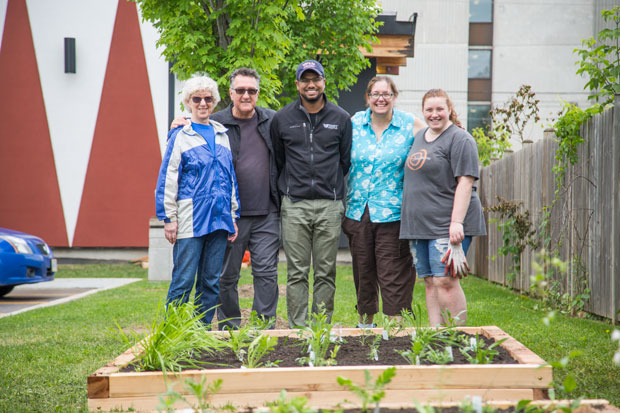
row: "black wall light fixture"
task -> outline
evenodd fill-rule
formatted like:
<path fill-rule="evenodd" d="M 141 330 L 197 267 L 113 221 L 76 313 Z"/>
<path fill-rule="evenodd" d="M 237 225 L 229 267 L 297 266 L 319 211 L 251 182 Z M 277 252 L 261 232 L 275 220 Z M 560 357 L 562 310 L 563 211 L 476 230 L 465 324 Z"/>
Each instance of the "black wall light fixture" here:
<path fill-rule="evenodd" d="M 75 38 L 64 38 L 64 50 L 65 64 L 65 68 L 64 73 L 76 73 L 76 55 Z"/>

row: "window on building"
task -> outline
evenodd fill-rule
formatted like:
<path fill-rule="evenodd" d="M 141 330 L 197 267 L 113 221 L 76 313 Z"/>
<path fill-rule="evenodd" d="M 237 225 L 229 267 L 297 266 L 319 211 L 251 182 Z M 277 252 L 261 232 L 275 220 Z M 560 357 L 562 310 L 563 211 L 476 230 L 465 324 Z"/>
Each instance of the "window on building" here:
<path fill-rule="evenodd" d="M 491 78 L 491 50 L 485 50 L 469 49 L 468 68 L 468 78 L 473 79 L 484 79 Z"/>
<path fill-rule="evenodd" d="M 487 128 L 490 124 L 489 112 L 491 108 L 492 92 L 492 60 L 493 38 L 493 0 L 469 0 L 469 43 L 468 66 L 468 111 L 467 128 L 469 132 L 478 127 Z"/>
<path fill-rule="evenodd" d="M 490 125 L 490 117 L 489 112 L 491 109 L 491 104 L 468 104 L 468 126 L 467 128 L 469 133 L 472 133 L 473 129 L 480 127 L 486 130 Z"/>
<path fill-rule="evenodd" d="M 492 22 L 492 0 L 470 0 L 470 23 L 487 23 Z"/>

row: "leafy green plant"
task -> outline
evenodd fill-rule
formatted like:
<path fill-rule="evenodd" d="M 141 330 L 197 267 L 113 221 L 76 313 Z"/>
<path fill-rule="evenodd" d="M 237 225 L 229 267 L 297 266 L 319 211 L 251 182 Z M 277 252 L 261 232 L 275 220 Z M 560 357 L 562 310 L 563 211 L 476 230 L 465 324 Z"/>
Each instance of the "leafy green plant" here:
<path fill-rule="evenodd" d="M 505 338 L 497 341 L 486 347 L 484 341 L 480 340 L 478 334 L 476 334 L 475 340 L 469 347 L 461 348 L 460 351 L 471 364 L 491 364 L 495 356 L 499 354 L 499 353 L 495 348 L 501 345 L 507 339 Z M 473 352 L 473 355 L 469 354 Z"/>
<path fill-rule="evenodd" d="M 578 54 L 581 60 L 576 63 L 579 67 L 576 74 L 587 75 L 589 79 L 584 87 L 589 89 L 591 93 L 588 98 L 603 105 L 613 103 L 614 95 L 620 92 L 620 6 L 616 6 L 611 9 L 604 10 L 600 13 L 604 21 L 614 24 L 615 28 L 606 28 L 600 31 L 597 36 L 582 40 L 583 49 L 575 49 L 574 53 Z"/>
<path fill-rule="evenodd" d="M 389 336 L 395 336 L 400 332 L 402 328 L 402 324 L 399 319 L 400 318 L 395 317 L 391 317 L 381 313 L 381 323 L 383 330 L 387 332 Z"/>
<path fill-rule="evenodd" d="M 504 256 L 512 256 L 512 263 L 510 269 L 505 278 L 505 285 L 512 282 L 521 271 L 521 260 L 522 254 L 526 247 L 529 246 L 534 249 L 538 248 L 539 242 L 536 236 L 536 228 L 530 218 L 529 210 L 521 211 L 522 202 L 508 201 L 498 196 L 497 199 L 499 203 L 493 206 L 485 208 L 487 212 L 493 212 L 499 214 L 499 218 L 492 218 L 491 222 L 497 223 L 497 229 L 502 234 L 503 246 L 498 249 L 498 254 Z"/>
<path fill-rule="evenodd" d="M 304 340 L 307 356 L 297 358 L 301 365 L 321 366 L 332 365 L 336 365 L 336 356 L 341 344 L 335 343 L 333 348 L 328 354 L 329 348 L 332 343 L 331 336 L 332 325 L 327 322 L 327 315 L 323 307 L 319 313 L 313 313 L 310 318 L 309 325 L 301 328 L 299 332 L 300 339 Z"/>
<path fill-rule="evenodd" d="M 251 342 L 247 350 L 247 360 L 243 365 L 248 368 L 257 368 L 262 366 L 271 367 L 277 365 L 279 362 L 271 362 L 267 363 L 260 361 L 263 357 L 274 349 L 278 342 L 277 337 L 269 336 L 265 334 L 260 334 Z"/>
<path fill-rule="evenodd" d="M 308 401 L 306 397 L 300 396 L 294 397 L 290 399 L 286 398 L 287 393 L 285 390 L 281 390 L 280 395 L 278 400 L 274 402 L 267 403 L 267 407 L 268 407 L 271 413 L 316 413 L 319 411 L 312 408 L 308 405 Z"/>
<path fill-rule="evenodd" d="M 584 309 L 586 303 L 590 298 L 590 290 L 587 285 L 587 280 L 584 280 L 584 284 L 580 292 L 573 294 L 566 292 L 562 292 L 562 284 L 553 279 L 554 274 L 566 274 L 568 269 L 568 265 L 558 257 L 556 253 L 551 254 L 544 249 L 537 254 L 536 258 L 532 263 L 534 274 L 530 276 L 531 285 L 530 290 L 533 296 L 541 299 L 541 307 L 547 309 L 555 309 L 565 314 L 576 315 Z M 573 268 L 577 268 L 579 263 L 574 263 Z"/>
<path fill-rule="evenodd" d="M 511 138 L 515 137 L 522 143 L 528 140 L 524 136 L 527 125 L 531 122 L 537 123 L 540 120 L 538 104 L 541 102 L 535 98 L 535 94 L 530 85 L 522 85 L 512 98 L 502 105 L 493 108 L 490 112 L 492 123 L 492 136 L 503 146 L 505 142 L 509 142 Z"/>
<path fill-rule="evenodd" d="M 231 328 L 227 326 L 225 329 L 229 334 L 229 338 L 225 342 L 228 347 L 233 351 L 238 361 L 244 364 L 247 352 L 247 349 L 253 341 L 261 333 L 259 333 L 248 325 L 247 325 L 238 329 Z"/>
<path fill-rule="evenodd" d="M 453 361 L 453 355 L 451 346 L 447 346 L 440 350 L 435 350 L 431 348 L 427 350 L 425 355 L 428 360 L 432 363 L 441 365 L 446 364 Z"/>
<path fill-rule="evenodd" d="M 184 386 L 188 393 L 196 397 L 196 405 L 182 394 L 174 390 L 170 384 L 166 393 L 160 397 L 160 404 L 158 407 L 158 411 L 174 412 L 178 410 L 177 402 L 182 401 L 194 412 L 203 412 L 207 411 L 212 407 L 210 403 L 212 396 L 218 393 L 221 388 L 222 380 L 218 379 L 207 385 L 206 376 L 202 376 L 201 382 L 197 383 L 190 379 L 185 379 Z"/>
<path fill-rule="evenodd" d="M 378 361 L 378 352 L 382 338 L 382 337 L 378 335 L 374 335 L 372 340 L 368 340 L 369 352 L 369 358 L 372 360 Z"/>
<path fill-rule="evenodd" d="M 412 307 L 412 312 L 404 309 L 401 311 L 401 315 L 400 319 L 401 327 L 400 325 L 401 330 L 409 327 L 418 328 L 422 328 L 422 308 L 419 303 L 415 303 Z"/>
<path fill-rule="evenodd" d="M 482 167 L 490 165 L 493 160 L 500 159 L 502 158 L 506 150 L 510 149 L 511 145 L 510 141 L 505 134 L 497 136 L 491 131 L 487 131 L 483 128 L 479 127 L 472 130 L 472 135 L 477 144 L 479 160 Z"/>
<path fill-rule="evenodd" d="M 385 396 L 384 387 L 389 384 L 396 373 L 396 367 L 390 367 L 377 376 L 377 379 L 373 382 L 370 374 L 368 370 L 364 370 L 365 380 L 364 386 L 361 386 L 354 383 L 350 379 L 339 377 L 337 379 L 338 384 L 345 387 L 359 398 L 362 404 L 361 412 L 369 412 L 368 406 L 374 403 L 375 407 L 374 412 L 378 413 L 380 409 L 380 402 Z"/>
<path fill-rule="evenodd" d="M 126 334 L 117 323 L 116 336 L 128 346 L 138 345 L 139 350 L 136 354 L 133 363 L 138 371 L 148 371 L 166 370 L 179 371 L 182 365 L 188 366 L 199 367 L 199 363 L 192 357 L 197 349 L 209 352 L 220 351 L 224 346 L 223 342 L 216 336 L 207 334 L 201 319 L 203 314 L 197 312 L 197 306 L 193 301 L 189 301 L 180 305 L 172 303 L 168 305 L 160 304 L 155 318 L 147 329 L 147 333 L 138 333 L 130 330 L 130 335 Z"/>

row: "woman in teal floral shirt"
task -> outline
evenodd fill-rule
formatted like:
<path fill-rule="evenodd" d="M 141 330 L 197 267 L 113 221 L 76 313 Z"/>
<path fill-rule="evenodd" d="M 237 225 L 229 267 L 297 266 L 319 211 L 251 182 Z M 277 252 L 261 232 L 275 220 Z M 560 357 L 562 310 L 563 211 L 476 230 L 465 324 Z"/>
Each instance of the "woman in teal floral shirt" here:
<path fill-rule="evenodd" d="M 389 77 L 377 76 L 369 82 L 366 93 L 367 110 L 355 114 L 352 119 L 353 129 L 353 140 L 351 154 L 351 165 L 347 186 L 346 211 L 342 229 L 348 237 L 353 261 L 353 270 L 357 299 L 357 310 L 360 317 L 359 327 L 373 327 L 373 317 L 379 310 L 379 292 L 383 303 L 383 313 L 389 316 L 398 316 L 402 310 L 411 310 L 412 293 L 415 281 L 415 273 L 407 241 L 399 239 L 402 194 L 405 162 L 415 134 L 426 125 L 411 114 L 393 108 L 398 92 L 397 87 Z"/>

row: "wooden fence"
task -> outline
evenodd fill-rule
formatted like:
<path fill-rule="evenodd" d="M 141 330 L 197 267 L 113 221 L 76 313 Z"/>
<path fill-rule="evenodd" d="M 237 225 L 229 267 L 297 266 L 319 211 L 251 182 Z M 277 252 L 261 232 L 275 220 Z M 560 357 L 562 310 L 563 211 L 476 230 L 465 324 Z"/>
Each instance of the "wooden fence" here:
<path fill-rule="evenodd" d="M 554 275 L 562 292 L 574 297 L 589 287 L 590 297 L 585 306 L 586 311 L 610 318 L 614 323 L 619 320 L 620 282 L 620 95 L 616 95 L 615 106 L 590 120 L 581 130 L 585 142 L 579 146 L 579 161 L 567 171 L 565 181 L 567 189 L 561 193 L 554 204 L 556 186 L 552 169 L 555 162 L 556 143 L 552 131 L 546 131 L 544 139 L 532 144 L 526 144 L 522 150 L 505 156 L 501 159 L 482 169 L 479 190 L 480 196 L 484 207 L 498 204 L 497 197 L 524 203 L 522 210 L 528 209 L 533 222 L 537 225 L 541 222 L 544 206 L 551 206 L 549 219 L 552 244 L 558 248 L 562 259 L 570 263 L 567 273 Z M 518 290 L 530 290 L 530 277 L 533 273 L 531 264 L 537 253 L 529 247 L 523 252 L 520 273 L 510 283 L 506 278 L 513 258 L 500 256 L 496 253 L 503 243 L 497 224 L 489 221 L 500 216 L 492 212 L 486 212 L 488 236 L 477 238 L 473 261 L 473 271 L 480 276 L 494 282 L 510 286 Z M 572 257 L 582 257 L 578 261 Z"/>

